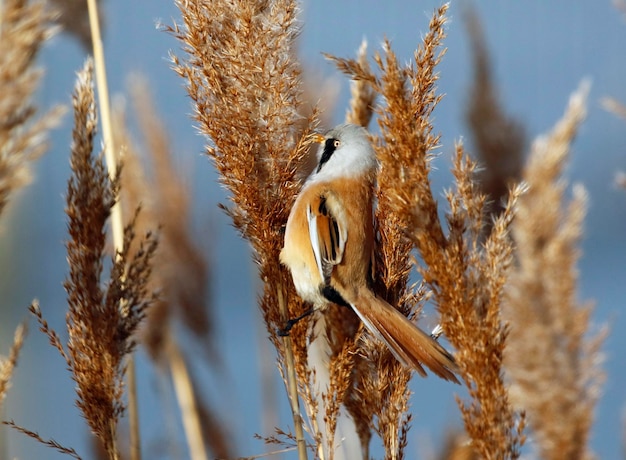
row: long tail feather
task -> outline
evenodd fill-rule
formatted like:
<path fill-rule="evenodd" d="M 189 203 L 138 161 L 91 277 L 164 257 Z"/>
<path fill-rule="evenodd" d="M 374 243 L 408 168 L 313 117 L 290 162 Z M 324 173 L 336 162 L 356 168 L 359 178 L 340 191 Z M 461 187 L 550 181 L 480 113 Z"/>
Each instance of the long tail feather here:
<path fill-rule="evenodd" d="M 398 360 L 407 366 L 414 368 L 421 376 L 426 377 L 425 366 L 441 378 L 457 383 L 459 382 L 455 375 L 458 369 L 453 356 L 432 337 L 420 329 L 397 310 L 382 299 L 375 296 L 371 291 L 367 290 L 359 295 L 356 303 L 352 307 L 364 324 L 375 336 L 386 344 Z"/>

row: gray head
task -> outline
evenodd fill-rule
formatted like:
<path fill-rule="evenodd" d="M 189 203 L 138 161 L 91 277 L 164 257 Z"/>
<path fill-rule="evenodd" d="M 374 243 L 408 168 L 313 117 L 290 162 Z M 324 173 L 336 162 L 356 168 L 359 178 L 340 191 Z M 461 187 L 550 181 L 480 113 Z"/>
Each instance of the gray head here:
<path fill-rule="evenodd" d="M 328 131 L 324 136 L 317 154 L 317 164 L 316 168 L 310 177 L 311 180 L 325 180 L 340 177 L 349 177 L 368 173 L 376 169 L 377 163 L 375 153 L 369 141 L 367 130 L 363 127 L 352 124 L 342 124 Z"/>

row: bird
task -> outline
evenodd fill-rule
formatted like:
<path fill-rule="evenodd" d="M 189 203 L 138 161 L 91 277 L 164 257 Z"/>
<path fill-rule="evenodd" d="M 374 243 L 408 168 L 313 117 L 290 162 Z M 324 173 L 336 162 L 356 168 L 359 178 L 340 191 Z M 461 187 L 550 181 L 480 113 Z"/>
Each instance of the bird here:
<path fill-rule="evenodd" d="M 305 181 L 291 208 L 284 232 L 284 244 L 279 256 L 280 262 L 289 269 L 298 295 L 313 307 L 301 317 L 315 311 L 322 311 L 332 303 L 352 309 L 371 333 L 388 347 L 397 360 L 426 377 L 425 366 L 441 378 L 457 383 L 458 367 L 453 356 L 432 336 L 423 331 L 398 310 L 376 294 L 370 286 L 372 258 L 375 242 L 373 213 L 374 191 L 378 169 L 378 162 L 366 129 L 353 124 L 342 124 L 323 134 L 316 134 L 313 139 L 320 144 L 317 154 L 317 164 Z"/>

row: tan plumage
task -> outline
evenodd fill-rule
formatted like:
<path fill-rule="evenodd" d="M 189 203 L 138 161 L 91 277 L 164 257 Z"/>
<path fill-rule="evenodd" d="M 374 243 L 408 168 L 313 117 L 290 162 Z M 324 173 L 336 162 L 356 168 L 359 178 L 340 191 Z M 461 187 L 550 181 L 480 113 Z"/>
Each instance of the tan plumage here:
<path fill-rule="evenodd" d="M 286 227 L 284 247 L 280 255 L 281 262 L 289 267 L 297 291 L 303 299 L 314 304 L 315 308 L 323 309 L 330 302 L 351 307 L 371 332 L 388 346 L 398 360 L 413 368 L 422 376 L 426 375 L 423 364 L 443 379 L 458 382 L 454 374 L 457 369 L 454 359 L 437 341 L 417 327 L 392 306 L 374 294 L 368 286 L 374 237 L 373 233 L 372 198 L 377 165 L 376 158 L 364 128 L 347 124 L 334 129 L 321 139 L 323 146 L 319 153 L 318 166 L 305 183 L 293 206 Z"/>

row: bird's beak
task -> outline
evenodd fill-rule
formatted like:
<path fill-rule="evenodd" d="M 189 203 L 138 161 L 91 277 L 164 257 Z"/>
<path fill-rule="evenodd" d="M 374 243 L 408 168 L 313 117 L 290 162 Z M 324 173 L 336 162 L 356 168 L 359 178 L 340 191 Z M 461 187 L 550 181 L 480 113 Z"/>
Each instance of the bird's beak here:
<path fill-rule="evenodd" d="M 325 140 L 325 136 L 321 134 L 317 133 L 315 133 L 311 135 L 314 142 L 322 144 Z"/>

